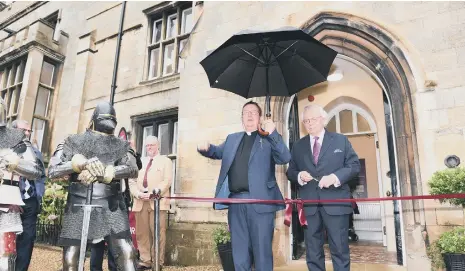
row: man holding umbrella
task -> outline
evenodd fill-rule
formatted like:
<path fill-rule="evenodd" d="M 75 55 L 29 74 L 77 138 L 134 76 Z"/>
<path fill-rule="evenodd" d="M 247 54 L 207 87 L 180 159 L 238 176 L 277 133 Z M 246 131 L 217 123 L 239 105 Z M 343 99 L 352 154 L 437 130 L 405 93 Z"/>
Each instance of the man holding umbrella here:
<path fill-rule="evenodd" d="M 225 142 L 218 146 L 207 143 L 202 144 L 198 146 L 199 153 L 206 157 L 213 159 L 223 159 L 215 194 L 215 198 L 232 198 L 274 200 L 284 200 L 277 184 L 275 174 L 275 164 L 281 165 L 286 164 L 290 161 L 291 155 L 280 134 L 276 131 L 274 123 L 270 120 L 264 122 L 264 130 L 270 134 L 266 136 L 260 136 L 257 131 L 262 113 L 261 109 L 256 102 L 248 102 L 243 106 L 242 115 L 242 121 L 245 131 L 228 135 Z M 251 270 L 253 258 L 255 270 L 264 271 L 273 270 L 273 263 L 272 244 L 276 211 L 284 209 L 284 205 L 266 204 L 233 204 L 229 205 L 228 220 L 230 228 L 235 271 Z M 223 208 L 218 204 L 214 204 L 215 209 Z"/>

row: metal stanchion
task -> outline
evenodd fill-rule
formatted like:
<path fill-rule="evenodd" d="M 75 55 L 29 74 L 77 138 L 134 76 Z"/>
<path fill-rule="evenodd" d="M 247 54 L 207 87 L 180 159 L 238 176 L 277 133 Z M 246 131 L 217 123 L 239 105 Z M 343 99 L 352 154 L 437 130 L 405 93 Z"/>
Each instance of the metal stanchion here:
<path fill-rule="evenodd" d="M 160 199 L 161 201 L 160 189 L 155 189 L 153 190 L 154 198 L 154 207 L 155 211 L 154 218 L 154 229 L 155 227 L 154 240 L 155 252 L 154 267 L 151 269 L 155 271 L 160 271 L 160 263 L 159 265 L 160 260 L 159 249 L 160 223 Z"/>

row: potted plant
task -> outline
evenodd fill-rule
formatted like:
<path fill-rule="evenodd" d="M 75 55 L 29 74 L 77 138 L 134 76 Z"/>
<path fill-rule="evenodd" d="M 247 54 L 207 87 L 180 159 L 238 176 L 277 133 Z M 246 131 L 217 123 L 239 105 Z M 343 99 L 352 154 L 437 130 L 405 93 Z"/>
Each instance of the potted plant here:
<path fill-rule="evenodd" d="M 442 234 L 437 241 L 433 242 L 428 251 L 430 259 L 432 260 L 433 266 L 440 269 L 445 266 L 447 271 L 465 270 L 465 228 L 461 227 L 457 227 Z M 429 182 L 430 190 L 430 195 L 454 194 L 465 193 L 465 168 L 461 167 L 457 167 L 453 168 L 449 168 L 435 172 Z M 465 207 L 465 199 L 451 198 L 453 199 L 438 199 L 442 203 L 447 202 L 454 206 L 458 206 Z"/>
<path fill-rule="evenodd" d="M 228 225 L 227 227 L 222 225 L 214 229 L 213 234 L 213 240 L 217 248 L 217 252 L 216 250 L 214 254 L 218 253 L 221 261 L 222 266 L 224 271 L 235 271 L 234 266 L 232 252 L 231 239 Z"/>
<path fill-rule="evenodd" d="M 465 227 L 457 227 L 452 230 L 445 232 L 431 245 L 428 251 L 428 255 L 432 262 L 432 266 L 440 270 L 445 267 L 447 271 L 454 271 L 465 270 Z"/>

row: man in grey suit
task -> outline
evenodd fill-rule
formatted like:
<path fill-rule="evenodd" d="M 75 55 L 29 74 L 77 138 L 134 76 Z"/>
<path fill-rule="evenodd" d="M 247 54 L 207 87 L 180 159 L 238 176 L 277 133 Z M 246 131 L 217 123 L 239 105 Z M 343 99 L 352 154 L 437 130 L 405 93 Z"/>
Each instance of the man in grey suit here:
<path fill-rule="evenodd" d="M 357 176 L 360 170 L 359 159 L 347 137 L 343 135 L 326 131 L 327 114 L 321 106 L 315 105 L 309 105 L 304 108 L 302 119 L 308 135 L 297 141 L 292 147 L 292 158 L 287 173 L 289 181 L 300 183 L 300 198 L 312 200 L 345 199 L 350 199 L 350 190 L 347 182 Z M 325 270 L 325 260 L 323 247 L 324 243 L 323 226 L 326 228 L 333 265 L 335 271 L 350 271 L 350 256 L 348 238 L 349 216 L 353 211 L 350 202 L 344 203 L 305 204 L 304 209 L 308 225 L 304 232 L 307 252 L 306 257 L 308 269 L 312 271 L 320 271 Z"/>
<path fill-rule="evenodd" d="M 243 106 L 242 115 L 242 120 L 245 131 L 228 135 L 224 143 L 218 146 L 207 143 L 198 146 L 199 153 L 206 157 L 214 159 L 222 159 L 222 164 L 214 198 L 232 198 L 274 200 L 283 200 L 281 192 L 276 182 L 275 171 L 275 164 L 287 164 L 291 158 L 289 150 L 276 130 L 274 124 L 270 119 L 264 122 L 264 128 L 270 135 L 262 137 L 257 131 L 262 113 L 261 109 L 256 102 L 248 102 Z M 272 244 L 276 211 L 284 209 L 284 204 L 229 204 L 228 219 L 230 229 L 235 271 L 250 271 L 253 260 L 256 271 L 273 271 L 273 263 Z M 214 204 L 214 209 L 225 209 L 228 205 Z"/>

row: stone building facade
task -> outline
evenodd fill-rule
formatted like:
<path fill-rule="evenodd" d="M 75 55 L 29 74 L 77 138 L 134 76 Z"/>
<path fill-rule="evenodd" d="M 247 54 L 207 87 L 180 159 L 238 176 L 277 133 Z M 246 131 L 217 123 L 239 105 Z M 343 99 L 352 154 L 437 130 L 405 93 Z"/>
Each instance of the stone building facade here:
<path fill-rule="evenodd" d="M 215 143 L 221 143 L 229 133 L 241 130 L 240 115 L 244 99 L 224 91 L 210 88 L 205 73 L 199 63 L 209 53 L 235 33 L 250 28 L 267 30 L 285 26 L 299 27 L 338 52 L 333 71 L 344 76 L 341 80 L 327 82 L 305 90 L 292 97 L 272 98 L 272 112 L 279 131 L 290 146 L 293 140 L 304 134 L 298 115 L 309 101 L 309 95 L 330 113 L 329 129 L 347 134 L 364 163 L 366 182 L 358 190 L 363 196 L 408 195 L 428 194 L 428 180 L 435 171 L 444 168 L 444 158 L 451 153 L 464 158 L 465 152 L 464 128 L 465 124 L 465 3 L 459 2 L 198 2 L 130 2 L 126 4 L 117 75 L 115 102 L 119 128 L 126 127 L 141 153 L 144 136 L 152 134 L 160 137 L 162 154 L 169 155 L 175 162 L 175 178 L 172 188 L 172 195 L 208 197 L 213 195 L 220 163 L 202 158 L 196 153 L 196 144 L 205 140 Z M 122 2 L 10 2 L 0 4 L 0 92 L 10 106 L 9 119 L 22 118 L 33 123 L 33 140 L 48 158 L 57 144 L 69 134 L 81 132 L 86 128 L 97 101 L 110 100 L 111 88 Z M 429 201 L 380 202 L 365 206 L 368 215 L 359 222 L 366 225 L 370 211 L 377 215 L 370 229 L 359 229 L 363 238 L 380 243 L 387 250 L 397 254 L 398 263 L 409 268 L 429 268 L 426 250 L 425 235 L 431 241 L 452 225 L 464 225 L 464 211 Z M 212 256 L 211 231 L 217 222 L 226 222 L 226 212 L 212 210 L 210 203 L 172 201 L 167 254 L 168 262 L 183 264 L 206 264 L 218 261 Z M 277 214 L 274 244 L 274 252 L 277 266 L 292 261 L 292 244 L 297 232 L 283 225 L 283 212 Z M 293 189 L 285 177 L 286 166 L 278 166 L 276 170 L 279 185 L 285 197 L 292 197 Z M 264 99 L 255 99 L 263 105 Z"/>

